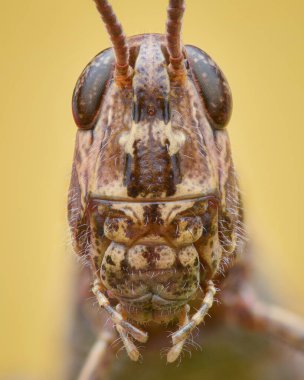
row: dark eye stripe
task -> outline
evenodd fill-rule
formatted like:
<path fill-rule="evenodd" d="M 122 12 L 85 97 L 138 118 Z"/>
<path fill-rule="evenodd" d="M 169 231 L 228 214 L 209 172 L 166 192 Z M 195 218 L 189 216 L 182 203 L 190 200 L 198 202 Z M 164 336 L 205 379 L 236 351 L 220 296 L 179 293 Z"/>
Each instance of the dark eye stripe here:
<path fill-rule="evenodd" d="M 140 121 L 140 113 L 141 115 L 140 108 L 138 102 L 133 102 L 132 109 L 132 117 L 134 122 L 137 123 Z"/>
<path fill-rule="evenodd" d="M 164 100 L 163 113 L 163 118 L 166 125 L 170 120 L 171 118 L 171 109 L 170 104 L 168 100 Z"/>

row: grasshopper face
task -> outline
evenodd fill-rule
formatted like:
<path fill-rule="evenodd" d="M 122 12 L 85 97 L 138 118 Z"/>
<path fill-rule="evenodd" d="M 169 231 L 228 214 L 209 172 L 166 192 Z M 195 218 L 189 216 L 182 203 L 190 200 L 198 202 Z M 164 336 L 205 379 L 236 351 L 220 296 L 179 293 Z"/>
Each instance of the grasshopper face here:
<path fill-rule="evenodd" d="M 179 57 L 173 57 L 174 47 L 170 41 L 170 21 L 167 37 L 155 34 L 135 36 L 125 40 L 123 46 L 128 46 L 125 66 L 119 61 L 122 55 L 118 48 L 123 44 L 116 34 L 112 39 L 115 49 L 107 49 L 95 57 L 80 76 L 73 95 L 73 114 L 78 127 L 69 200 L 69 220 L 77 253 L 90 263 L 103 291 L 118 303 L 129 319 L 139 322 L 166 322 L 178 316 L 182 307 L 197 296 L 199 289 L 205 290 L 207 282 L 216 277 L 229 256 L 235 252 L 239 219 L 239 194 L 231 157 L 228 135 L 225 128 L 231 114 L 231 97 L 229 87 L 220 69 L 208 55 L 196 47 L 187 45 L 182 48 Z M 120 42 L 115 45 L 115 37 Z"/>
<path fill-rule="evenodd" d="M 172 318 L 180 306 L 186 303 L 196 295 L 201 282 L 211 278 L 217 273 L 223 256 L 232 253 L 235 247 L 235 235 L 234 226 L 237 222 L 237 193 L 227 134 L 225 130 L 213 128 L 229 113 L 226 97 L 230 103 L 227 83 L 214 62 L 203 52 L 193 46 L 186 46 L 184 53 L 186 75 L 182 83 L 175 82 L 170 72 L 170 64 L 164 38 L 159 35 L 146 35 L 129 39 L 133 73 L 131 86 L 121 88 L 113 79 L 114 53 L 110 50 L 104 51 L 91 62 L 78 82 L 74 96 L 74 110 L 76 121 L 81 120 L 80 113 L 85 107 L 96 107 L 93 129 L 78 131 L 71 191 L 70 218 L 78 253 L 93 257 L 105 288 L 111 296 L 117 298 L 133 318 L 143 321 L 165 318 Z M 108 76 L 106 81 L 103 75 L 102 91 L 89 78 L 97 75 L 98 71 Z M 102 92 L 98 105 L 93 90 Z M 222 91 L 222 99 L 216 99 L 216 92 Z M 203 94 L 208 91 L 210 96 L 204 100 Z M 88 110 L 81 119 L 90 117 Z M 79 206 L 73 207 L 76 199 Z M 203 83 L 201 92 L 199 80 Z M 221 114 L 216 108 L 223 108 Z"/>

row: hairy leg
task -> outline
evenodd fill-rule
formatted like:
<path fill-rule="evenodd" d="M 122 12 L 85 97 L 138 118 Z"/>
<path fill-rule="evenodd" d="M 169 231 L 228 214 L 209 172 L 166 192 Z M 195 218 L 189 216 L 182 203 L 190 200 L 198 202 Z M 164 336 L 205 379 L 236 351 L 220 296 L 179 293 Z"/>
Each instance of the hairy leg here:
<path fill-rule="evenodd" d="M 145 332 L 139 329 L 125 320 L 121 313 L 117 311 L 110 305 L 109 301 L 106 297 L 102 292 L 102 287 L 99 279 L 95 279 L 92 291 L 96 297 L 100 306 L 106 310 L 109 314 L 113 323 L 120 326 L 130 334 L 131 334 L 133 338 L 142 343 L 145 343 L 148 339 L 148 334 Z"/>
<path fill-rule="evenodd" d="M 186 339 L 183 339 L 176 344 L 172 346 L 167 355 L 167 361 L 168 363 L 172 363 L 177 360 L 181 353 L 185 342 L 186 342 Z M 182 328 L 186 326 L 189 322 L 189 318 L 188 313 L 190 309 L 189 305 L 185 305 L 179 316 L 179 327 Z"/>
<path fill-rule="evenodd" d="M 203 322 L 204 318 L 208 311 L 211 307 L 214 299 L 214 295 L 216 291 L 214 285 L 212 281 L 208 281 L 204 298 L 203 297 L 202 303 L 200 307 L 196 313 L 191 317 L 190 322 L 181 328 L 172 335 L 172 339 L 173 345 L 175 345 L 180 342 L 186 340 L 191 333 L 197 326 Z"/>
<path fill-rule="evenodd" d="M 116 329 L 119 334 L 127 353 L 129 357 L 132 361 L 138 361 L 140 354 L 137 348 L 134 344 L 124 328 L 120 325 L 115 325 Z M 119 303 L 116 307 L 117 312 L 121 313 L 121 308 Z"/>

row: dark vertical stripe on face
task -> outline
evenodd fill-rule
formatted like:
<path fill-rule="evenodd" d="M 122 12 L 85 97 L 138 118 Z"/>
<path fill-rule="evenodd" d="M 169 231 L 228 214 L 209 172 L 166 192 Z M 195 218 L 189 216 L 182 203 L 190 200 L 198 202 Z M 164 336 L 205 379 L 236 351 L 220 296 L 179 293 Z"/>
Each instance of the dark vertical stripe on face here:
<path fill-rule="evenodd" d="M 169 96 L 170 92 L 170 81 L 167 69 L 166 61 L 161 49 L 160 45 L 151 39 L 141 46 L 135 65 L 135 74 L 133 80 L 134 103 L 132 115 L 134 125 L 132 134 L 128 143 L 132 147 L 133 151 L 126 154 L 124 182 L 130 197 L 147 196 L 149 195 L 157 197 L 174 195 L 176 191 L 176 185 L 181 179 L 178 156 L 175 154 L 171 157 L 169 153 L 170 142 L 167 137 L 165 129 L 169 122 L 171 117 Z"/>
<path fill-rule="evenodd" d="M 128 186 L 129 182 L 130 184 L 132 173 L 132 162 L 133 160 L 131 155 L 130 154 L 126 154 L 125 159 L 124 180 L 124 186 Z"/>
<path fill-rule="evenodd" d="M 130 158 L 127 158 L 126 165 L 125 185 L 127 186 L 129 196 L 134 197 L 152 195 L 159 198 L 162 195 L 170 196 L 175 194 L 176 190 L 176 185 L 180 180 L 180 173 L 176 155 L 171 157 L 169 154 L 166 146 L 155 146 L 152 142 L 151 146 L 146 146 L 140 141 L 135 141 L 133 147 L 134 151 L 132 162 L 130 162 Z"/>

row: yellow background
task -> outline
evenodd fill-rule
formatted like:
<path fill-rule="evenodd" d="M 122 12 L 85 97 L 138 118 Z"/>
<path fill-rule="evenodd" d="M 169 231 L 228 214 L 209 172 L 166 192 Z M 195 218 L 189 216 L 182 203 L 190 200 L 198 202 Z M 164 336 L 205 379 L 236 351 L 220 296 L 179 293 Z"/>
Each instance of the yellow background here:
<path fill-rule="evenodd" d="M 82 69 L 95 54 L 110 44 L 92 1 L 59 0 L 45 1 L 2 1 L 0 29 L 1 43 L 0 134 L 1 190 L 1 245 L 0 378 L 5 380 L 20 373 L 32 379 L 60 379 L 58 369 L 62 363 L 62 342 L 67 334 L 69 318 L 69 269 L 73 260 L 68 243 L 65 206 L 76 129 L 71 116 L 71 96 L 75 82 Z M 229 127 L 234 155 L 240 176 L 248 219 L 257 245 L 256 261 L 265 289 L 271 288 L 278 303 L 304 314 L 303 294 L 304 288 L 303 218 L 304 96 L 304 1 L 225 0 L 211 1 L 187 0 L 183 38 L 185 42 L 197 45 L 207 51 L 219 64 L 228 78 L 234 97 L 234 111 Z M 146 32 L 164 32 L 167 0 L 113 0 L 112 3 L 128 35 Z"/>

